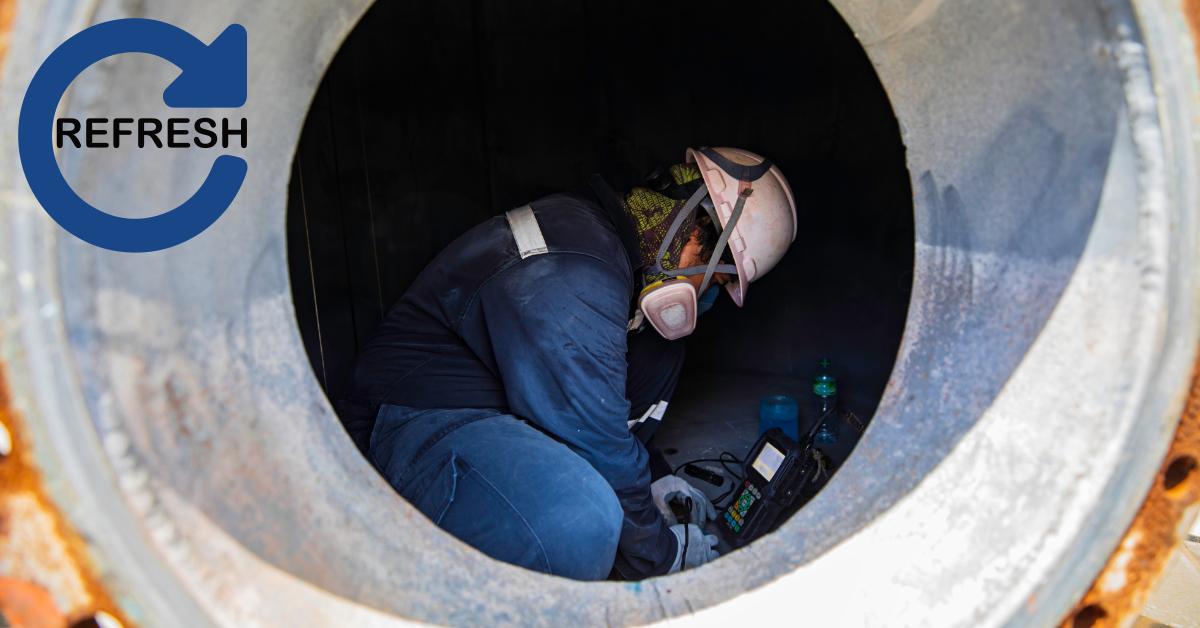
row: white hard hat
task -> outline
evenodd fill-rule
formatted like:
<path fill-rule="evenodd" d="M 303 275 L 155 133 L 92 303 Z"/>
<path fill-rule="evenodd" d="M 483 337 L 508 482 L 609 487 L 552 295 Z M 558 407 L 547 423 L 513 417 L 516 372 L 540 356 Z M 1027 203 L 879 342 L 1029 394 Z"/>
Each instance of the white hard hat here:
<path fill-rule="evenodd" d="M 738 274 L 738 281 L 725 286 L 738 307 L 743 305 L 749 283 L 763 276 L 779 262 L 795 238 L 797 225 L 795 202 L 789 185 L 780 170 L 763 157 L 745 150 L 730 148 L 688 148 L 686 155 L 687 163 L 697 163 L 723 230 L 728 224 L 743 191 L 749 188 L 753 190 L 745 200 L 740 217 L 734 222 L 728 242 Z"/>
<path fill-rule="evenodd" d="M 715 272 L 737 274 L 738 280 L 725 286 L 739 308 L 743 305 L 749 283 L 763 276 L 778 263 L 797 234 L 795 203 L 789 186 L 782 173 L 767 160 L 749 151 L 727 148 L 687 149 L 686 162 L 696 163 L 704 181 L 676 214 L 661 243 L 655 262 L 646 272 L 647 281 L 664 275 L 669 276 L 643 288 L 637 306 L 646 319 L 665 339 L 672 340 L 692 333 L 698 315 L 697 288 L 685 277 L 703 275 L 699 289 L 704 290 Z M 716 224 L 719 235 L 711 258 L 705 265 L 667 270 L 662 265 L 669 247 L 684 224 L 698 207 L 703 207 Z M 720 260 L 726 246 L 731 250 L 735 265 L 723 264 Z"/>

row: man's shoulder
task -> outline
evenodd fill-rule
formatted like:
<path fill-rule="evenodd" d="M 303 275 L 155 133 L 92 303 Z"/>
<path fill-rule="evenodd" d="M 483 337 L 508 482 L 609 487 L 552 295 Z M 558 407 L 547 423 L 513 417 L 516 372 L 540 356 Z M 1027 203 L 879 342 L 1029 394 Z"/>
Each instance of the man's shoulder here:
<path fill-rule="evenodd" d="M 576 192 L 567 192 L 543 198 L 530 204 L 547 245 L 548 254 L 574 254 L 594 258 L 609 266 L 627 280 L 632 274 L 628 258 L 610 214 L 597 200 Z"/>

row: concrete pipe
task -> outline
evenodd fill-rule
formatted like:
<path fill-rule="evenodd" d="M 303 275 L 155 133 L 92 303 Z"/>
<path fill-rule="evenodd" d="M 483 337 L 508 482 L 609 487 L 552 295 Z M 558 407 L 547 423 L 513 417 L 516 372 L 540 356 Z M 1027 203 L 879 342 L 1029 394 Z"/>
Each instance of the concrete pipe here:
<path fill-rule="evenodd" d="M 1176 0 L 959 1 L 832 0 L 871 58 L 900 123 L 913 187 L 917 242 L 912 298 L 903 343 L 872 427 L 828 487 L 778 531 L 701 569 L 640 583 L 582 583 L 536 574 L 490 560 L 442 532 L 396 496 L 346 439 L 306 360 L 291 301 L 284 228 L 291 162 L 312 95 L 340 44 L 369 5 L 367 0 L 157 2 L 24 0 L 18 4 L 0 89 L 0 306 L 9 400 L 4 422 L 62 536 L 82 582 L 0 558 L 0 573 L 41 583 L 63 607 L 104 606 L 132 623 L 149 626 L 486 625 L 692 625 L 791 617 L 840 626 L 1032 626 L 1058 623 L 1082 599 L 1123 538 L 1156 480 L 1184 409 L 1199 337 L 1195 280 L 1198 241 L 1195 123 L 1200 96 L 1188 18 Z M 19 104 L 34 71 L 56 45 L 89 24 L 124 17 L 150 17 L 182 27 L 207 43 L 233 22 L 247 27 L 249 40 L 248 148 L 225 150 L 250 162 L 249 176 L 234 204 L 212 228 L 180 246 L 154 253 L 121 255 L 87 245 L 57 227 L 32 197 L 22 172 L 15 141 Z M 203 151 L 71 152 L 61 165 L 73 187 L 99 209 L 129 217 L 154 215 L 192 195 L 214 157 Z M 121 55 L 99 63 L 78 79 L 60 106 L 70 117 L 165 115 L 161 92 L 177 73 L 174 65 L 142 55 Z M 1197 482 L 1193 459 L 1172 491 Z M 10 518 L 18 493 L 2 490 Z"/>

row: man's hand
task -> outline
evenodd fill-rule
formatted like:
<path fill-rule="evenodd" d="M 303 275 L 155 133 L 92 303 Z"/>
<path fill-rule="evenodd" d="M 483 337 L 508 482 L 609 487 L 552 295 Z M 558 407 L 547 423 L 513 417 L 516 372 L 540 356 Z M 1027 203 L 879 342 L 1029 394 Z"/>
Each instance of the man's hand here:
<path fill-rule="evenodd" d="M 692 501 L 691 518 L 690 522 L 701 526 L 706 519 L 711 520 L 716 519 L 716 511 L 710 500 L 698 489 L 679 477 L 673 475 L 662 478 L 651 485 L 651 490 L 653 501 L 670 525 L 678 523 L 676 518 L 669 505 L 672 500 L 682 503 L 685 497 L 690 497 Z"/>
<path fill-rule="evenodd" d="M 680 524 L 670 527 L 671 531 L 675 534 L 678 542 L 678 549 L 676 559 L 668 573 L 674 573 L 686 569 L 694 568 L 716 559 L 719 555 L 715 548 L 718 542 L 717 536 L 705 535 L 701 529 L 695 525 L 686 525 Z M 685 546 L 687 551 L 684 556 Z M 685 533 L 687 542 L 685 543 Z"/>

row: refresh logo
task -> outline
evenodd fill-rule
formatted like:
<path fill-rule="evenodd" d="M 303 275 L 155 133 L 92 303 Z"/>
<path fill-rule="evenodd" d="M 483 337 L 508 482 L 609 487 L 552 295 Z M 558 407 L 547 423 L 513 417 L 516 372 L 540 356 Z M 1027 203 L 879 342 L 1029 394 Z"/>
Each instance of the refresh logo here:
<path fill-rule="evenodd" d="M 55 139 L 61 148 L 64 137 L 80 147 L 77 135 L 84 135 L 87 148 L 106 148 L 107 118 L 86 119 L 84 132 L 76 119 L 54 120 L 59 101 L 74 79 L 89 66 L 109 56 L 134 52 L 158 56 L 178 66 L 183 72 L 164 90 L 163 101 L 170 108 L 241 108 L 247 100 L 247 31 L 240 25 L 231 25 L 208 46 L 186 31 L 166 23 L 147 19 L 122 19 L 93 25 L 68 39 L 49 56 L 34 75 L 23 100 L 19 117 L 18 146 L 22 167 L 34 195 L 53 220 L 71 234 L 97 247 L 120 252 L 147 252 L 167 249 L 195 237 L 214 223 L 232 203 L 243 183 L 249 166 L 244 159 L 229 155 L 218 155 L 200 189 L 186 201 L 170 211 L 148 218 L 123 218 L 97 210 L 78 196 L 63 177 L 54 154 Z M 161 149 L 162 122 L 151 117 L 137 120 L 138 146 L 144 146 L 147 137 Z M 215 121 L 203 117 L 195 122 L 196 146 L 204 148 L 216 145 Z M 221 123 L 222 146 L 227 148 L 231 136 L 238 138 L 243 149 L 246 145 L 246 120 L 242 118 L 239 126 L 231 126 L 227 119 Z M 165 135 L 168 148 L 184 148 L 192 145 L 174 139 L 189 132 L 177 126 L 186 118 L 170 118 Z M 122 135 L 133 135 L 133 118 L 115 118 L 112 139 L 117 147 Z"/>

